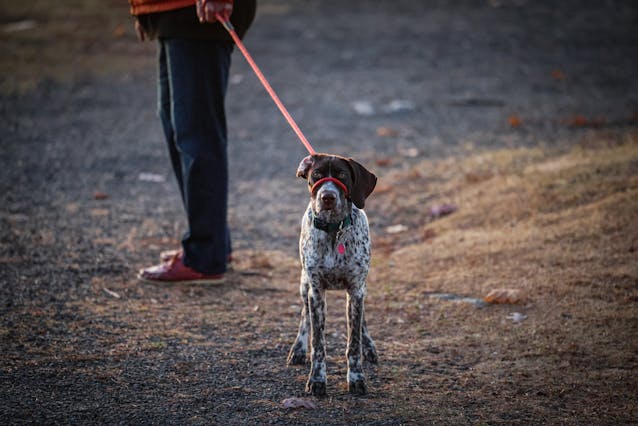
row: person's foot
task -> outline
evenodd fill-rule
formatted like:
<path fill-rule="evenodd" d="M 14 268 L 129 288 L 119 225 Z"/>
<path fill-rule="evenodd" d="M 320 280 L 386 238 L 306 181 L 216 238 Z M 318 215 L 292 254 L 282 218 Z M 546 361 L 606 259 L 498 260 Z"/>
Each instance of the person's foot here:
<path fill-rule="evenodd" d="M 177 255 L 181 257 L 183 256 L 183 250 L 181 249 L 174 249 L 172 250 L 167 250 L 160 252 L 160 261 L 163 262 L 169 262 Z M 228 254 L 227 263 L 229 267 L 232 262 L 232 256 Z"/>
<path fill-rule="evenodd" d="M 183 264 L 181 250 L 166 262 L 146 268 L 140 270 L 138 274 L 138 278 L 144 281 L 154 283 L 179 284 L 216 284 L 223 283 L 225 278 L 223 274 L 203 274 Z"/>

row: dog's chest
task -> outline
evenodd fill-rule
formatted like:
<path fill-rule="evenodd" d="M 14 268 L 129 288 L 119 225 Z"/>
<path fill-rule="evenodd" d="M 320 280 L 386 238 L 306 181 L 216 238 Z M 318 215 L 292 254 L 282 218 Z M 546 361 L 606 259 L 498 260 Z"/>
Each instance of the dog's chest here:
<path fill-rule="evenodd" d="M 300 240 L 300 251 L 302 264 L 308 274 L 311 281 L 319 284 L 326 289 L 341 289 L 356 285 L 367 277 L 370 259 L 370 243 L 366 219 L 363 212 L 355 212 L 355 222 L 339 234 L 326 232 L 313 227 L 309 220 L 305 220 L 302 226 L 302 232 Z"/>

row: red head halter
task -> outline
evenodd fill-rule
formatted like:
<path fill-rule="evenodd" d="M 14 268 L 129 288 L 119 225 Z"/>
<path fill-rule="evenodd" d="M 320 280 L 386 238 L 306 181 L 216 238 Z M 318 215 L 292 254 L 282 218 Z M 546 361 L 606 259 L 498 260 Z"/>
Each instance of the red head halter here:
<path fill-rule="evenodd" d="M 343 190 L 347 198 L 348 194 L 348 190 L 345 184 L 337 179 L 333 177 L 325 177 L 315 182 L 311 189 L 311 193 L 314 194 L 318 189 L 321 185 L 327 182 L 333 182 Z"/>

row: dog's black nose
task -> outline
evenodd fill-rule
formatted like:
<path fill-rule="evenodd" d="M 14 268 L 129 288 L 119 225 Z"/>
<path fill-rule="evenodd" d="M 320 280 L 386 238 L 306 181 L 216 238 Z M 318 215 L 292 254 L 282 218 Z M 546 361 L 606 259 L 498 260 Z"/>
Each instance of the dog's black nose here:
<path fill-rule="evenodd" d="M 336 195 L 332 192 L 324 192 L 321 196 L 321 198 L 322 202 L 329 205 L 333 204 L 336 200 Z"/>

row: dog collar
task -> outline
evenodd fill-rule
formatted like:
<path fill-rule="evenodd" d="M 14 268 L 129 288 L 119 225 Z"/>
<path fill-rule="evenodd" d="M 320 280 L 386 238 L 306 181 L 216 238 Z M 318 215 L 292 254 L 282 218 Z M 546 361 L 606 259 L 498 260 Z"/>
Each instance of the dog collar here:
<path fill-rule="evenodd" d="M 327 182 L 332 182 L 336 184 L 338 186 L 344 191 L 346 198 L 348 197 L 348 190 L 345 184 L 339 180 L 333 177 L 324 177 L 313 184 L 311 188 L 311 193 L 314 194 L 318 189 L 321 185 Z"/>
<path fill-rule="evenodd" d="M 322 220 L 315 216 L 311 213 L 312 222 L 315 228 L 329 233 L 334 232 L 340 231 L 350 226 L 354 221 L 354 217 L 351 215 L 346 216 L 344 219 L 338 222 L 330 222 Z"/>

